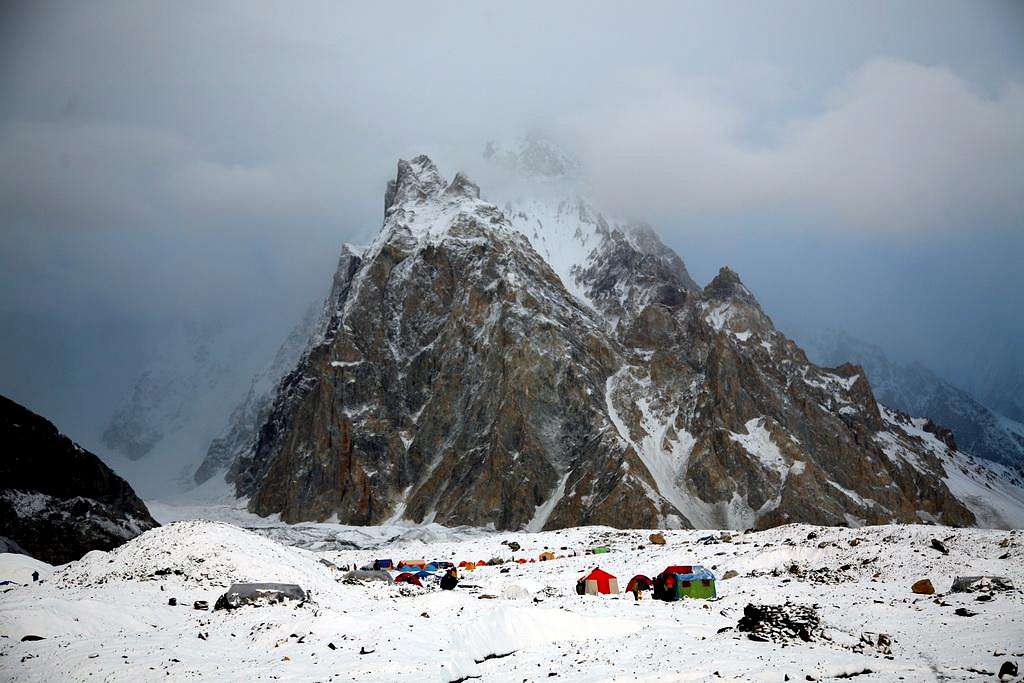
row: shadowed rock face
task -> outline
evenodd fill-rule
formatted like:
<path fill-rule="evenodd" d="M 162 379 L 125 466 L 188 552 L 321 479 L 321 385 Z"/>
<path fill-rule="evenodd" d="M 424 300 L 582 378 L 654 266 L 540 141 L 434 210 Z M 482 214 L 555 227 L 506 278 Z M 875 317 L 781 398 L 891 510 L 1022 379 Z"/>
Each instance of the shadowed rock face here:
<path fill-rule="evenodd" d="M 972 524 L 975 518 L 944 485 L 943 452 L 908 423 L 882 413 L 859 367 L 819 368 L 776 329 L 736 274 L 725 268 L 703 291 L 689 276 L 681 260 L 647 227 L 612 228 L 599 216 L 596 245 L 572 271 L 574 295 L 499 209 L 479 199 L 479 189 L 461 174 L 449 185 L 426 156 L 400 162 L 397 178 L 388 185 L 383 230 L 365 252 L 343 252 L 317 335 L 296 368 L 284 379 L 253 449 L 237 459 L 229 476 L 257 514 L 279 513 L 288 522 L 331 518 L 358 525 L 396 519 L 534 529 L 601 523 L 619 527 L 751 527 L 793 522 L 837 524 L 937 519 L 950 524 Z"/>
<path fill-rule="evenodd" d="M 53 564 L 62 564 L 79 558 L 90 550 L 109 550 L 147 530 L 158 526 L 131 487 L 91 453 L 83 449 L 58 431 L 51 422 L 0 395 L 0 439 L 4 453 L 0 458 L 0 537 L 9 538 L 34 557 Z"/>

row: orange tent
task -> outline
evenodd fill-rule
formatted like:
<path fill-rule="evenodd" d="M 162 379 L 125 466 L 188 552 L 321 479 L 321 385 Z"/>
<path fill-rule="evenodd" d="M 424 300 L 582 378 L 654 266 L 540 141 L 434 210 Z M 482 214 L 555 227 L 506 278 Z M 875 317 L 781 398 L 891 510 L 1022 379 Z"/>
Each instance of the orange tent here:
<path fill-rule="evenodd" d="M 552 560 L 556 559 L 554 552 L 550 551 L 545 551 L 540 554 L 538 559 L 542 561 Z"/>

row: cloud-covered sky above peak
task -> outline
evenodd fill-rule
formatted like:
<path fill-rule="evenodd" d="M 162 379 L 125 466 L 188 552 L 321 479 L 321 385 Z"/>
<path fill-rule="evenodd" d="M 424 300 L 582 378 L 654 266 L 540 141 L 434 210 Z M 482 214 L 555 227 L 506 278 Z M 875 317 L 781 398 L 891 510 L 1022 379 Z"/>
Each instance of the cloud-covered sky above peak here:
<path fill-rule="evenodd" d="M 544 130 L 579 156 L 592 196 L 610 210 L 654 224 L 703 282 L 726 262 L 736 268 L 783 325 L 846 327 L 899 355 L 964 373 L 963 341 L 980 348 L 1024 334 L 1024 310 L 1006 294 L 1024 287 L 1024 63 L 1024 5 L 1018 2 L 527 2 L 506 4 L 291 2 L 231 3 L 113 0 L 94 3 L 6 2 L 0 13 L 0 324 L 19 331 L 0 341 L 0 389 L 60 418 L 96 392 L 100 376 L 113 396 L 143 361 L 140 345 L 162 326 L 188 319 L 267 320 L 265 335 L 282 334 L 325 289 L 341 242 L 367 240 L 380 225 L 384 185 L 399 158 L 429 152 L 447 175 L 479 164 L 484 142 Z M 30 368 L 36 358 L 41 366 L 96 368 L 87 378 Z"/>
<path fill-rule="evenodd" d="M 632 213 L 655 211 L 660 215 L 686 207 L 688 211 L 709 214 L 790 208 L 832 217 L 831 228 L 888 232 L 973 229 L 979 216 L 1009 228 L 1024 212 L 1024 84 L 1010 81 L 988 96 L 945 67 L 929 67 L 902 60 L 879 58 L 863 65 L 826 93 L 816 111 L 796 114 L 765 135 L 750 131 L 758 122 L 758 106 L 693 94 L 667 75 L 659 88 L 645 83 L 641 93 L 597 110 L 574 113 L 568 128 L 576 134 L 597 193 Z"/>

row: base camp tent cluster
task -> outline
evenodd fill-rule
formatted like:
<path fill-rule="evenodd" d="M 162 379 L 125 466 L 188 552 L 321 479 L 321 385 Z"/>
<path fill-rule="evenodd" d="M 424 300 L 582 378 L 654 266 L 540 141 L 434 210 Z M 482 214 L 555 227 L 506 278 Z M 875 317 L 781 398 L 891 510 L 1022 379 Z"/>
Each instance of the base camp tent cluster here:
<path fill-rule="evenodd" d="M 394 561 L 388 558 L 378 559 L 345 575 L 347 579 L 378 580 L 390 583 L 423 586 L 423 582 L 449 575 L 447 587 L 454 587 L 458 578 L 458 570 L 472 571 L 480 567 L 498 566 L 509 562 L 521 564 L 530 562 L 547 561 L 581 555 L 578 551 L 562 548 L 568 553 L 560 556 L 551 550 L 543 550 L 536 559 L 521 558 L 506 560 L 497 556 L 487 560 L 461 560 L 458 565 L 445 561 L 419 559 Z M 638 600 L 641 592 L 652 591 L 655 600 L 675 601 L 685 598 L 711 599 L 716 597 L 716 578 L 708 569 L 698 565 L 670 565 L 653 578 L 643 574 L 634 575 L 626 585 L 626 591 L 634 594 Z M 617 577 L 598 567 L 577 580 L 576 591 L 581 595 L 619 594 L 620 589 Z M 597 555 L 611 552 L 607 546 L 598 546 L 585 551 L 586 555 Z"/>
<path fill-rule="evenodd" d="M 673 565 L 668 567 L 653 580 L 645 575 L 639 574 L 630 579 L 626 589 L 638 597 L 641 592 L 651 590 L 655 599 L 667 601 L 674 601 L 684 598 L 710 599 L 716 597 L 715 577 L 710 571 L 698 565 Z M 578 580 L 576 589 L 578 594 L 615 594 L 619 592 L 617 577 L 599 568 L 595 569 Z"/>

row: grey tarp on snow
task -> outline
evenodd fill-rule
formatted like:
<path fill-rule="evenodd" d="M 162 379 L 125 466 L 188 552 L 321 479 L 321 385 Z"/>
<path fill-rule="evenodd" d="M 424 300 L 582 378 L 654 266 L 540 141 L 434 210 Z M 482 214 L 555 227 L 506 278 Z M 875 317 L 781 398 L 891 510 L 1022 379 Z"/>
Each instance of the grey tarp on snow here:
<path fill-rule="evenodd" d="M 228 591 L 218 598 L 214 609 L 233 609 L 245 605 L 271 603 L 279 603 L 288 600 L 305 601 L 306 595 L 301 587 L 295 584 L 275 583 L 249 583 L 247 584 L 232 584 Z"/>
<path fill-rule="evenodd" d="M 387 571 L 381 570 L 355 570 L 347 572 L 343 575 L 342 580 L 366 580 L 383 581 L 387 583 L 394 583 L 393 579 Z"/>
<path fill-rule="evenodd" d="M 952 592 L 996 591 L 1000 591 L 1013 590 L 1014 586 L 1011 580 L 1005 577 L 993 576 L 968 576 L 966 577 L 956 577 L 951 588 Z"/>

